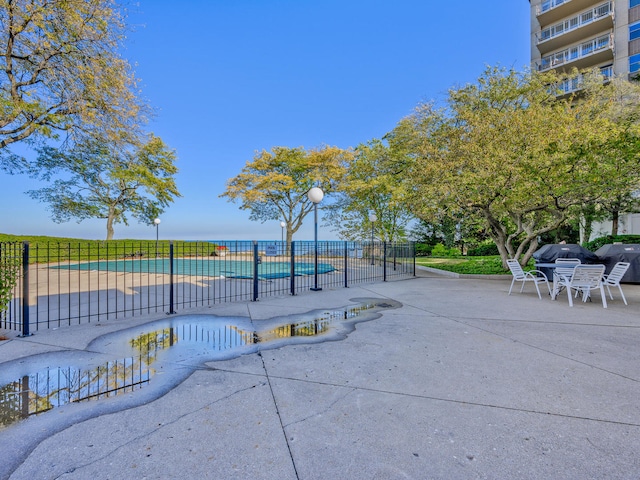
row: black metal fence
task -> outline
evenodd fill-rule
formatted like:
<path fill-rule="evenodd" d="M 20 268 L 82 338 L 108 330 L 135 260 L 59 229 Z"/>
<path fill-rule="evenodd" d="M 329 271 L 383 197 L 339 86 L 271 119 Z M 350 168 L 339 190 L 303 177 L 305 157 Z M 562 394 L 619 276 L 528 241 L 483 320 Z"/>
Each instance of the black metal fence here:
<path fill-rule="evenodd" d="M 271 241 L 217 241 L 213 242 L 166 242 L 149 249 L 149 242 L 105 242 L 53 244 L 0 243 L 0 287 L 10 291 L 6 304 L 0 306 L 0 328 L 20 330 L 22 335 L 30 335 L 33 330 L 158 312 L 175 313 L 180 310 L 234 301 L 252 301 L 271 296 L 295 295 L 303 291 L 342 288 L 354 284 L 407 278 L 415 275 L 415 249 L 413 243 L 354 242 L 332 241 L 297 241 L 289 244 Z"/>

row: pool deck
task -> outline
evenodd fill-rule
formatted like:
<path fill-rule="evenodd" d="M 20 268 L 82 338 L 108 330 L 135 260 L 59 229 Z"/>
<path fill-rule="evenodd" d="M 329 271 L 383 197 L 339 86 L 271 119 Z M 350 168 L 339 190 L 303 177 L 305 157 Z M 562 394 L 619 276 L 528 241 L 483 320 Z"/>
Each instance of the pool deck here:
<path fill-rule="evenodd" d="M 617 292 L 604 310 L 597 292 L 591 302 L 569 305 L 565 294 L 556 301 L 538 298 L 532 285 L 508 295 L 510 279 L 487 280 L 445 277 L 422 271 L 419 278 L 228 304 L 183 312 L 248 317 L 255 325 L 272 318 L 352 305 L 362 298 L 394 299 L 403 307 L 383 311 L 379 318 L 361 323 L 343 340 L 285 346 L 226 360 L 191 366 L 193 371 L 175 388 L 151 398 L 152 388 L 98 401 L 67 405 L 0 430 L 1 450 L 0 479 L 135 479 L 204 478 L 229 479 L 638 479 L 640 466 L 640 285 L 622 285 L 629 304 L 625 306 Z M 102 335 L 164 317 L 157 315 L 42 331 L 28 338 L 18 338 L 15 332 L 1 331 L 11 340 L 0 342 L 0 363 L 28 365 L 66 350 L 98 355 L 102 352 L 84 352 L 91 341 Z M 169 366 L 167 374 L 184 368 L 187 360 Z"/>

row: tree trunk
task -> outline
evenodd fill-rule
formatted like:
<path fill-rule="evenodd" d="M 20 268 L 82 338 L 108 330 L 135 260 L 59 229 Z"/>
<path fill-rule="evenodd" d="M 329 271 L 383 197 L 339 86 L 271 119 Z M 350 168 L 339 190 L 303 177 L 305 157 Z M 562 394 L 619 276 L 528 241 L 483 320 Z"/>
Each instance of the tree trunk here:
<path fill-rule="evenodd" d="M 535 252 L 538 248 L 538 242 L 537 237 L 532 238 L 529 242 L 528 240 L 529 245 L 520 262 L 522 266 L 525 266 L 529 261 L 532 257 Z M 523 246 L 527 243 L 523 242 Z"/>
<path fill-rule="evenodd" d="M 489 237 L 493 240 L 497 247 L 502 261 L 502 265 L 505 270 L 508 270 L 507 260 L 511 258 L 507 242 L 507 237 L 505 234 L 501 224 L 491 214 L 489 209 L 484 209 L 482 213 L 489 228 L 487 230 Z"/>
<path fill-rule="evenodd" d="M 114 231 L 113 225 L 114 217 L 112 213 L 110 212 L 107 218 L 107 223 L 106 227 L 107 231 L 107 235 L 106 240 L 111 240 L 113 239 Z"/>
<path fill-rule="evenodd" d="M 581 213 L 579 223 L 580 244 L 583 244 L 589 241 L 592 232 L 592 228 L 593 222 L 591 216 L 587 216 Z"/>
<path fill-rule="evenodd" d="M 293 234 L 293 232 L 287 226 L 285 241 L 285 253 L 286 255 L 290 255 L 291 251 L 291 246 Z"/>
<path fill-rule="evenodd" d="M 505 244 L 504 239 L 498 236 L 490 235 L 497 247 L 502 261 L 502 265 L 505 270 L 508 270 L 507 260 L 511 258 Z"/>
<path fill-rule="evenodd" d="M 611 235 L 613 236 L 618 235 L 619 223 L 619 210 L 617 209 L 613 211 L 612 216 L 612 222 Z"/>

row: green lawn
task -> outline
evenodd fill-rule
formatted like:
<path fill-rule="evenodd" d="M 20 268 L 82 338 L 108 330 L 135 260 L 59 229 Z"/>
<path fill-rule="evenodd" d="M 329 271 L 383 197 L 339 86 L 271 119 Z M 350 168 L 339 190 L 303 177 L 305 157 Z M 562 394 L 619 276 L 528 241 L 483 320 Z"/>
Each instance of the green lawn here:
<path fill-rule="evenodd" d="M 147 256 L 156 256 L 156 240 L 134 240 L 130 239 L 105 241 L 101 240 L 88 240 L 58 237 L 38 236 L 23 236 L 4 234 L 0 234 L 0 242 L 19 242 L 28 241 L 30 245 L 30 263 L 46 263 L 55 261 L 117 258 L 140 255 Z M 173 241 L 176 254 L 184 256 L 209 256 L 215 249 L 215 245 L 204 242 L 195 242 Z M 157 255 L 162 256 L 169 256 L 169 240 L 160 240 L 157 244 Z"/>
<path fill-rule="evenodd" d="M 479 256 L 477 257 L 416 257 L 416 264 L 433 268 L 435 268 L 462 274 L 482 274 L 486 275 L 499 274 L 508 274 L 509 270 L 504 270 L 499 256 Z M 533 259 L 530 263 L 533 269 Z"/>

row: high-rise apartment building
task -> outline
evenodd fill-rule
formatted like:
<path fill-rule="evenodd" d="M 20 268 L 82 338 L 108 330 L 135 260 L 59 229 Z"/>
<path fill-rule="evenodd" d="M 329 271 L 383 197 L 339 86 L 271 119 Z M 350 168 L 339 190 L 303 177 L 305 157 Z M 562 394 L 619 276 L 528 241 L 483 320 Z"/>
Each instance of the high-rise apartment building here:
<path fill-rule="evenodd" d="M 640 0 L 530 0 L 531 12 L 531 68 L 541 72 L 552 70 L 559 72 L 571 72 L 574 68 L 581 69 L 598 68 L 605 77 L 615 76 L 630 79 L 636 76 L 640 77 Z M 619 234 L 640 234 L 640 214 L 627 214 L 620 217 Z M 568 76 L 559 87 L 567 93 L 581 89 L 581 76 Z M 611 222 L 605 222 L 594 226 L 592 238 L 611 233 Z"/>
<path fill-rule="evenodd" d="M 531 12 L 531 50 L 532 68 L 539 71 L 555 70 L 559 72 L 569 72 L 573 69 L 598 68 L 607 78 L 613 75 L 627 77 L 640 73 L 640 0 L 530 0 Z M 565 81 L 562 87 L 567 93 L 579 88 L 580 78 L 574 78 Z"/>

